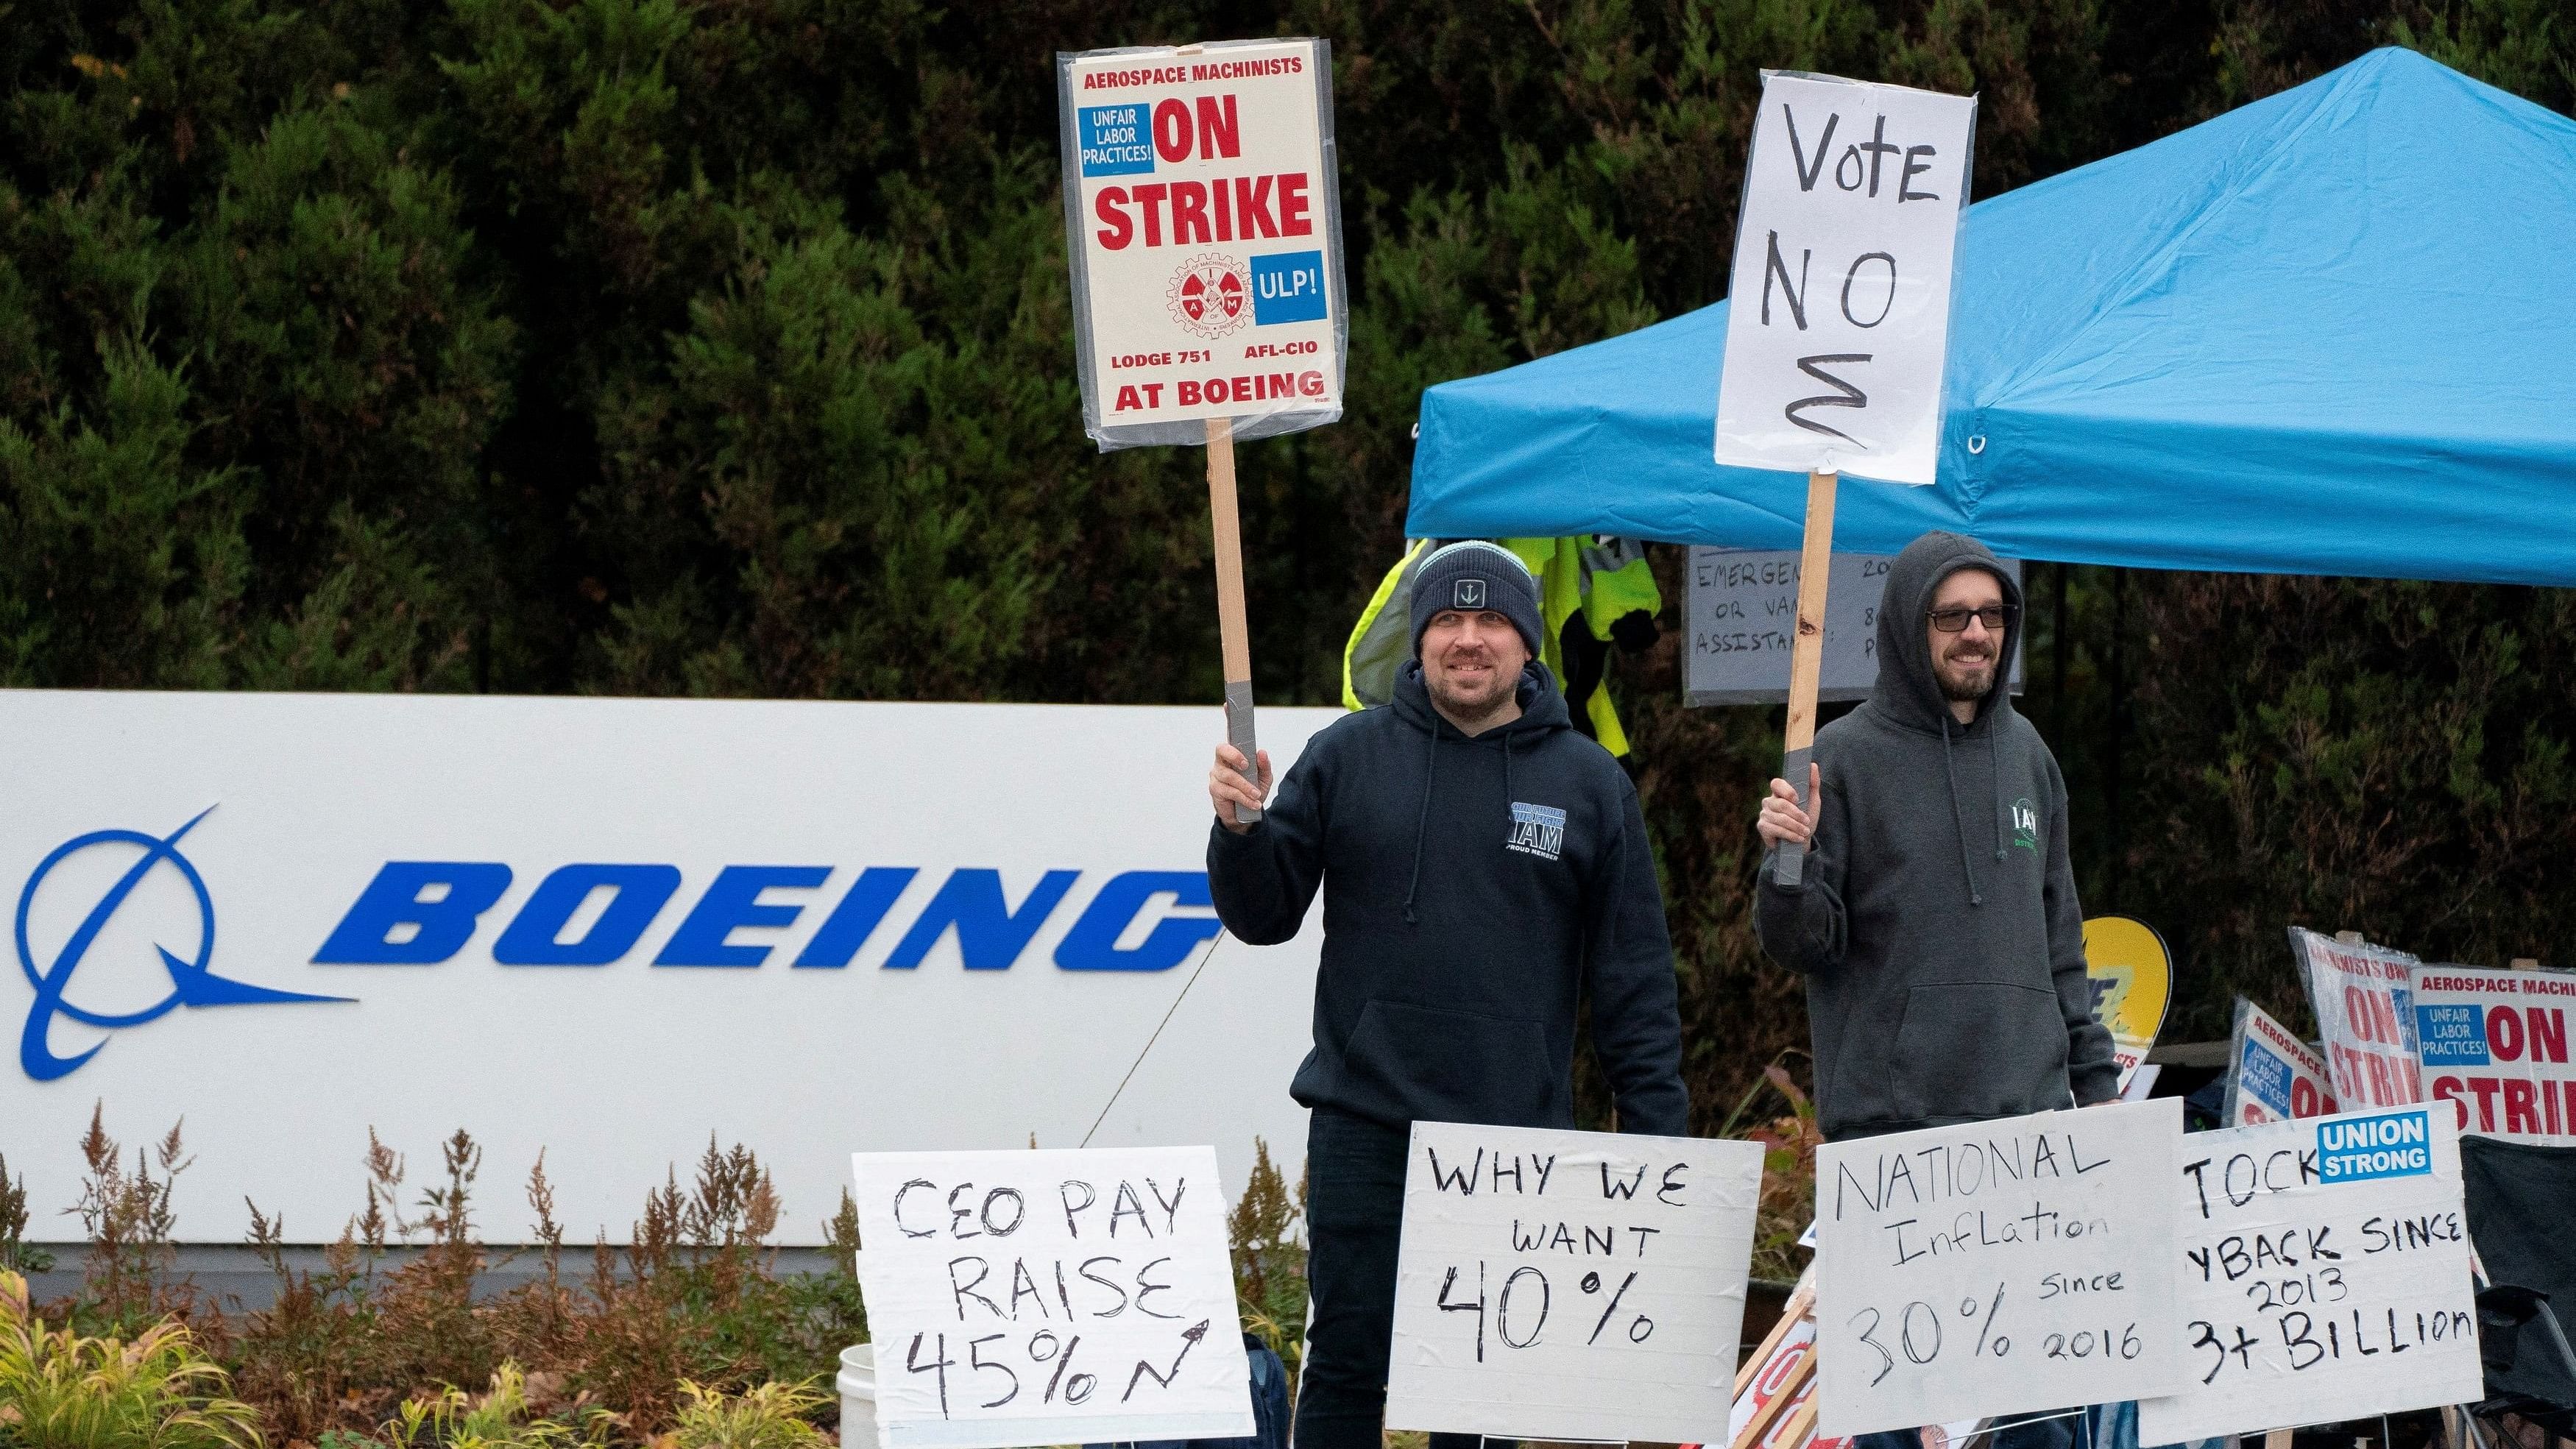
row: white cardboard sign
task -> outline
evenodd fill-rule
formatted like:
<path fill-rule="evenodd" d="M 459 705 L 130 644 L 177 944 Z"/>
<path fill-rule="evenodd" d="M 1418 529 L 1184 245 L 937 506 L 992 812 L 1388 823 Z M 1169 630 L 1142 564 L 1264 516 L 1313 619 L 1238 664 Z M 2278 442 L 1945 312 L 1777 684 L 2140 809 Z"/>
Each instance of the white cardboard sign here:
<path fill-rule="evenodd" d="M 1942 383 L 1958 222 L 1968 189 L 1976 99 L 1795 72 L 1767 72 L 1746 176 L 1732 271 L 1729 323 L 1717 410 L 1715 457 L 1718 464 L 1776 470 L 1835 469 L 1884 482 L 1932 484 L 1939 446 Z"/>
<path fill-rule="evenodd" d="M 1234 417 L 1239 439 L 1329 423 L 1340 415 L 1347 322 L 1331 120 L 1329 44 L 1293 39 L 1059 54 L 1060 117 L 1079 362 L 1087 432 L 1104 447 L 1203 442 L 1205 418 Z"/>
<path fill-rule="evenodd" d="M 2176 1166 L 2180 1230 L 2170 1251 L 2180 1302 L 2188 1385 L 2179 1394 L 2139 1402 L 2139 1439 L 2146 1444 L 2166 1444 L 2472 1401 L 2484 1397 L 2456 1137 L 2448 1111 L 2422 1106 L 2234 1128 L 2182 1138 Z"/>
<path fill-rule="evenodd" d="M 1412 1128 L 1386 1409 L 1387 1427 L 1517 1438 L 1695 1442 L 1713 1439 L 1728 1420 L 1762 1169 L 1762 1149 L 1750 1142 L 1417 1122 Z"/>
<path fill-rule="evenodd" d="M 2175 1313 L 2170 1243 L 2176 1204 L 2168 1182 L 2181 1125 L 2181 1100 L 2167 1097 L 1827 1144 L 1818 1153 L 1818 1323 L 1822 1334 L 1820 1435 L 1841 1436 L 2160 1394 L 2179 1386 L 2184 1361 Z"/>
<path fill-rule="evenodd" d="M 2422 1100 L 2419 1078 L 2418 1024 L 2412 1001 L 2412 970 L 2419 963 L 2413 955 L 2364 942 L 2348 943 L 2294 926 L 2288 931 L 2319 1026 L 2321 1044 L 2336 1098 L 2344 1108 L 2406 1105 Z"/>
<path fill-rule="evenodd" d="M 881 1449 L 978 1449 L 1059 1443 L 1246 1436 L 1254 1427 L 1214 1153 L 1205 1147 L 861 1154 L 853 1157 L 862 1239 L 860 1274 L 876 1350 L 876 1411 Z"/>

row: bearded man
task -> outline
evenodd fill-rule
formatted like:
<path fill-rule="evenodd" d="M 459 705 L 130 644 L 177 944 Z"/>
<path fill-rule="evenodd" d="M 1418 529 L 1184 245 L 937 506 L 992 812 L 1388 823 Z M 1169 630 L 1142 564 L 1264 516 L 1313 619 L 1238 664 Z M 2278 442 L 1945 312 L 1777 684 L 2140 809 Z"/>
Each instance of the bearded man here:
<path fill-rule="evenodd" d="M 1817 732 L 1806 808 L 1786 780 L 1774 779 L 1756 824 L 1767 851 L 1758 886 L 1754 925 L 1769 955 L 1806 978 L 1819 1127 L 1831 1141 L 2110 1102 L 2118 1089 L 2110 1036 L 2092 1016 L 2080 908 L 2069 861 L 2066 793 L 2058 765 L 2033 726 L 2012 708 L 2005 684 L 2023 609 L 2018 586 L 1983 544 L 1937 531 L 1912 541 L 1891 564 L 1876 622 L 1877 681 L 1867 702 Z M 2024 1416 L 1997 1428 L 1994 1449 L 2057 1449 L 2070 1441 L 2076 1421 L 2064 1415 Z M 1772 869 L 1782 842 L 1806 845 L 1802 884 L 1784 888 Z M 1856 1449 L 1916 1449 L 1912 1432 L 1861 1436 Z"/>
<path fill-rule="evenodd" d="M 1634 787 L 1606 749 L 1571 728 L 1566 703 L 1538 654 L 1541 622 L 1537 581 L 1507 548 L 1473 539 L 1434 551 L 1417 570 L 1409 597 L 1415 656 L 1400 668 L 1391 703 L 1344 717 L 1313 738 L 1256 824 L 1238 823 L 1235 806 L 1262 807 L 1273 777 L 1266 752 L 1258 760 L 1258 789 L 1244 778 L 1241 753 L 1220 745 L 1207 781 L 1216 816 L 1207 856 L 1212 901 L 1229 931 L 1254 946 L 1294 937 L 1319 887 L 1326 901 L 1311 1050 L 1290 1090 L 1312 1112 L 1307 1153 L 1310 1321 L 1295 1427 L 1296 1449 L 1380 1449 L 1410 1123 L 1417 1120 L 1554 1128 L 1574 1126 L 1571 1083 L 1578 999 L 1589 996 L 1593 1042 L 1623 1131 L 1680 1136 L 1688 1129 L 1674 971 L 1655 869 Z M 1440 1449 L 1474 1445 L 1474 1435 L 1433 1435 Z"/>

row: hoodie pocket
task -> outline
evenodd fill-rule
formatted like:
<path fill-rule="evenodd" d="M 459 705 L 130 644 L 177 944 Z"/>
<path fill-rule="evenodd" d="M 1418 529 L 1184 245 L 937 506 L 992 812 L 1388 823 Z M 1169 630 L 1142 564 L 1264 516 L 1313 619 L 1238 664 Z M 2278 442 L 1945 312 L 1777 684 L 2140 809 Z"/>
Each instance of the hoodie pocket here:
<path fill-rule="evenodd" d="M 2065 1104 L 2068 1090 L 2065 1066 L 2070 1041 L 2055 993 L 2021 985 L 1971 982 L 1915 985 L 1910 990 L 1889 1058 L 1894 1102 L 1900 1120 L 1992 1118 L 2048 1110 Z"/>
<path fill-rule="evenodd" d="M 1377 1000 L 1367 1002 L 1344 1050 L 1344 1075 L 1362 1099 L 1375 1099 L 1407 1119 L 1532 1126 L 1550 1125 L 1548 1112 L 1559 1091 L 1537 1022 Z"/>

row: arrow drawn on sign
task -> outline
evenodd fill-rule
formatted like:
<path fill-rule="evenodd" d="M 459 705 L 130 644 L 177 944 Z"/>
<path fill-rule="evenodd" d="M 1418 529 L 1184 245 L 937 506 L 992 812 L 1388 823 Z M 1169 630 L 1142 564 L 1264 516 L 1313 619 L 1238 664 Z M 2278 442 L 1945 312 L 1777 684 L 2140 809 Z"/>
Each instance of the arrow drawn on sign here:
<path fill-rule="evenodd" d="M 1156 1378 L 1159 1387 L 1169 1388 L 1177 1377 L 1181 1364 L 1192 1347 L 1205 1336 L 1210 1326 L 1210 1320 L 1203 1320 L 1183 1332 L 1184 1345 L 1175 1358 L 1169 1373 L 1158 1372 L 1147 1362 L 1140 1360 L 1136 1365 L 1127 1389 L 1120 1402 L 1125 1403 L 1145 1376 Z"/>

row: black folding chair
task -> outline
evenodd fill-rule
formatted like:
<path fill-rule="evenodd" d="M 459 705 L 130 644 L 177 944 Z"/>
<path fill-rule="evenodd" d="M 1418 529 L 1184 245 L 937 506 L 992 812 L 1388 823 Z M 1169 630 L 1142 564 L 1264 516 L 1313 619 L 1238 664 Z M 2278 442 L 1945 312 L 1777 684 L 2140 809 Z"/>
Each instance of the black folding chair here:
<path fill-rule="evenodd" d="M 2501 1427 L 2508 1414 L 2557 1436 L 2576 1435 L 2576 1349 L 2571 1349 L 2562 1310 L 2576 1310 L 2576 1238 L 2569 1237 L 2570 1218 L 2576 1218 L 2576 1148 L 2543 1147 L 2466 1135 L 2460 1145 L 2470 1235 L 2488 1283 L 2477 1298 L 2486 1398 L 2469 1411 Z"/>

